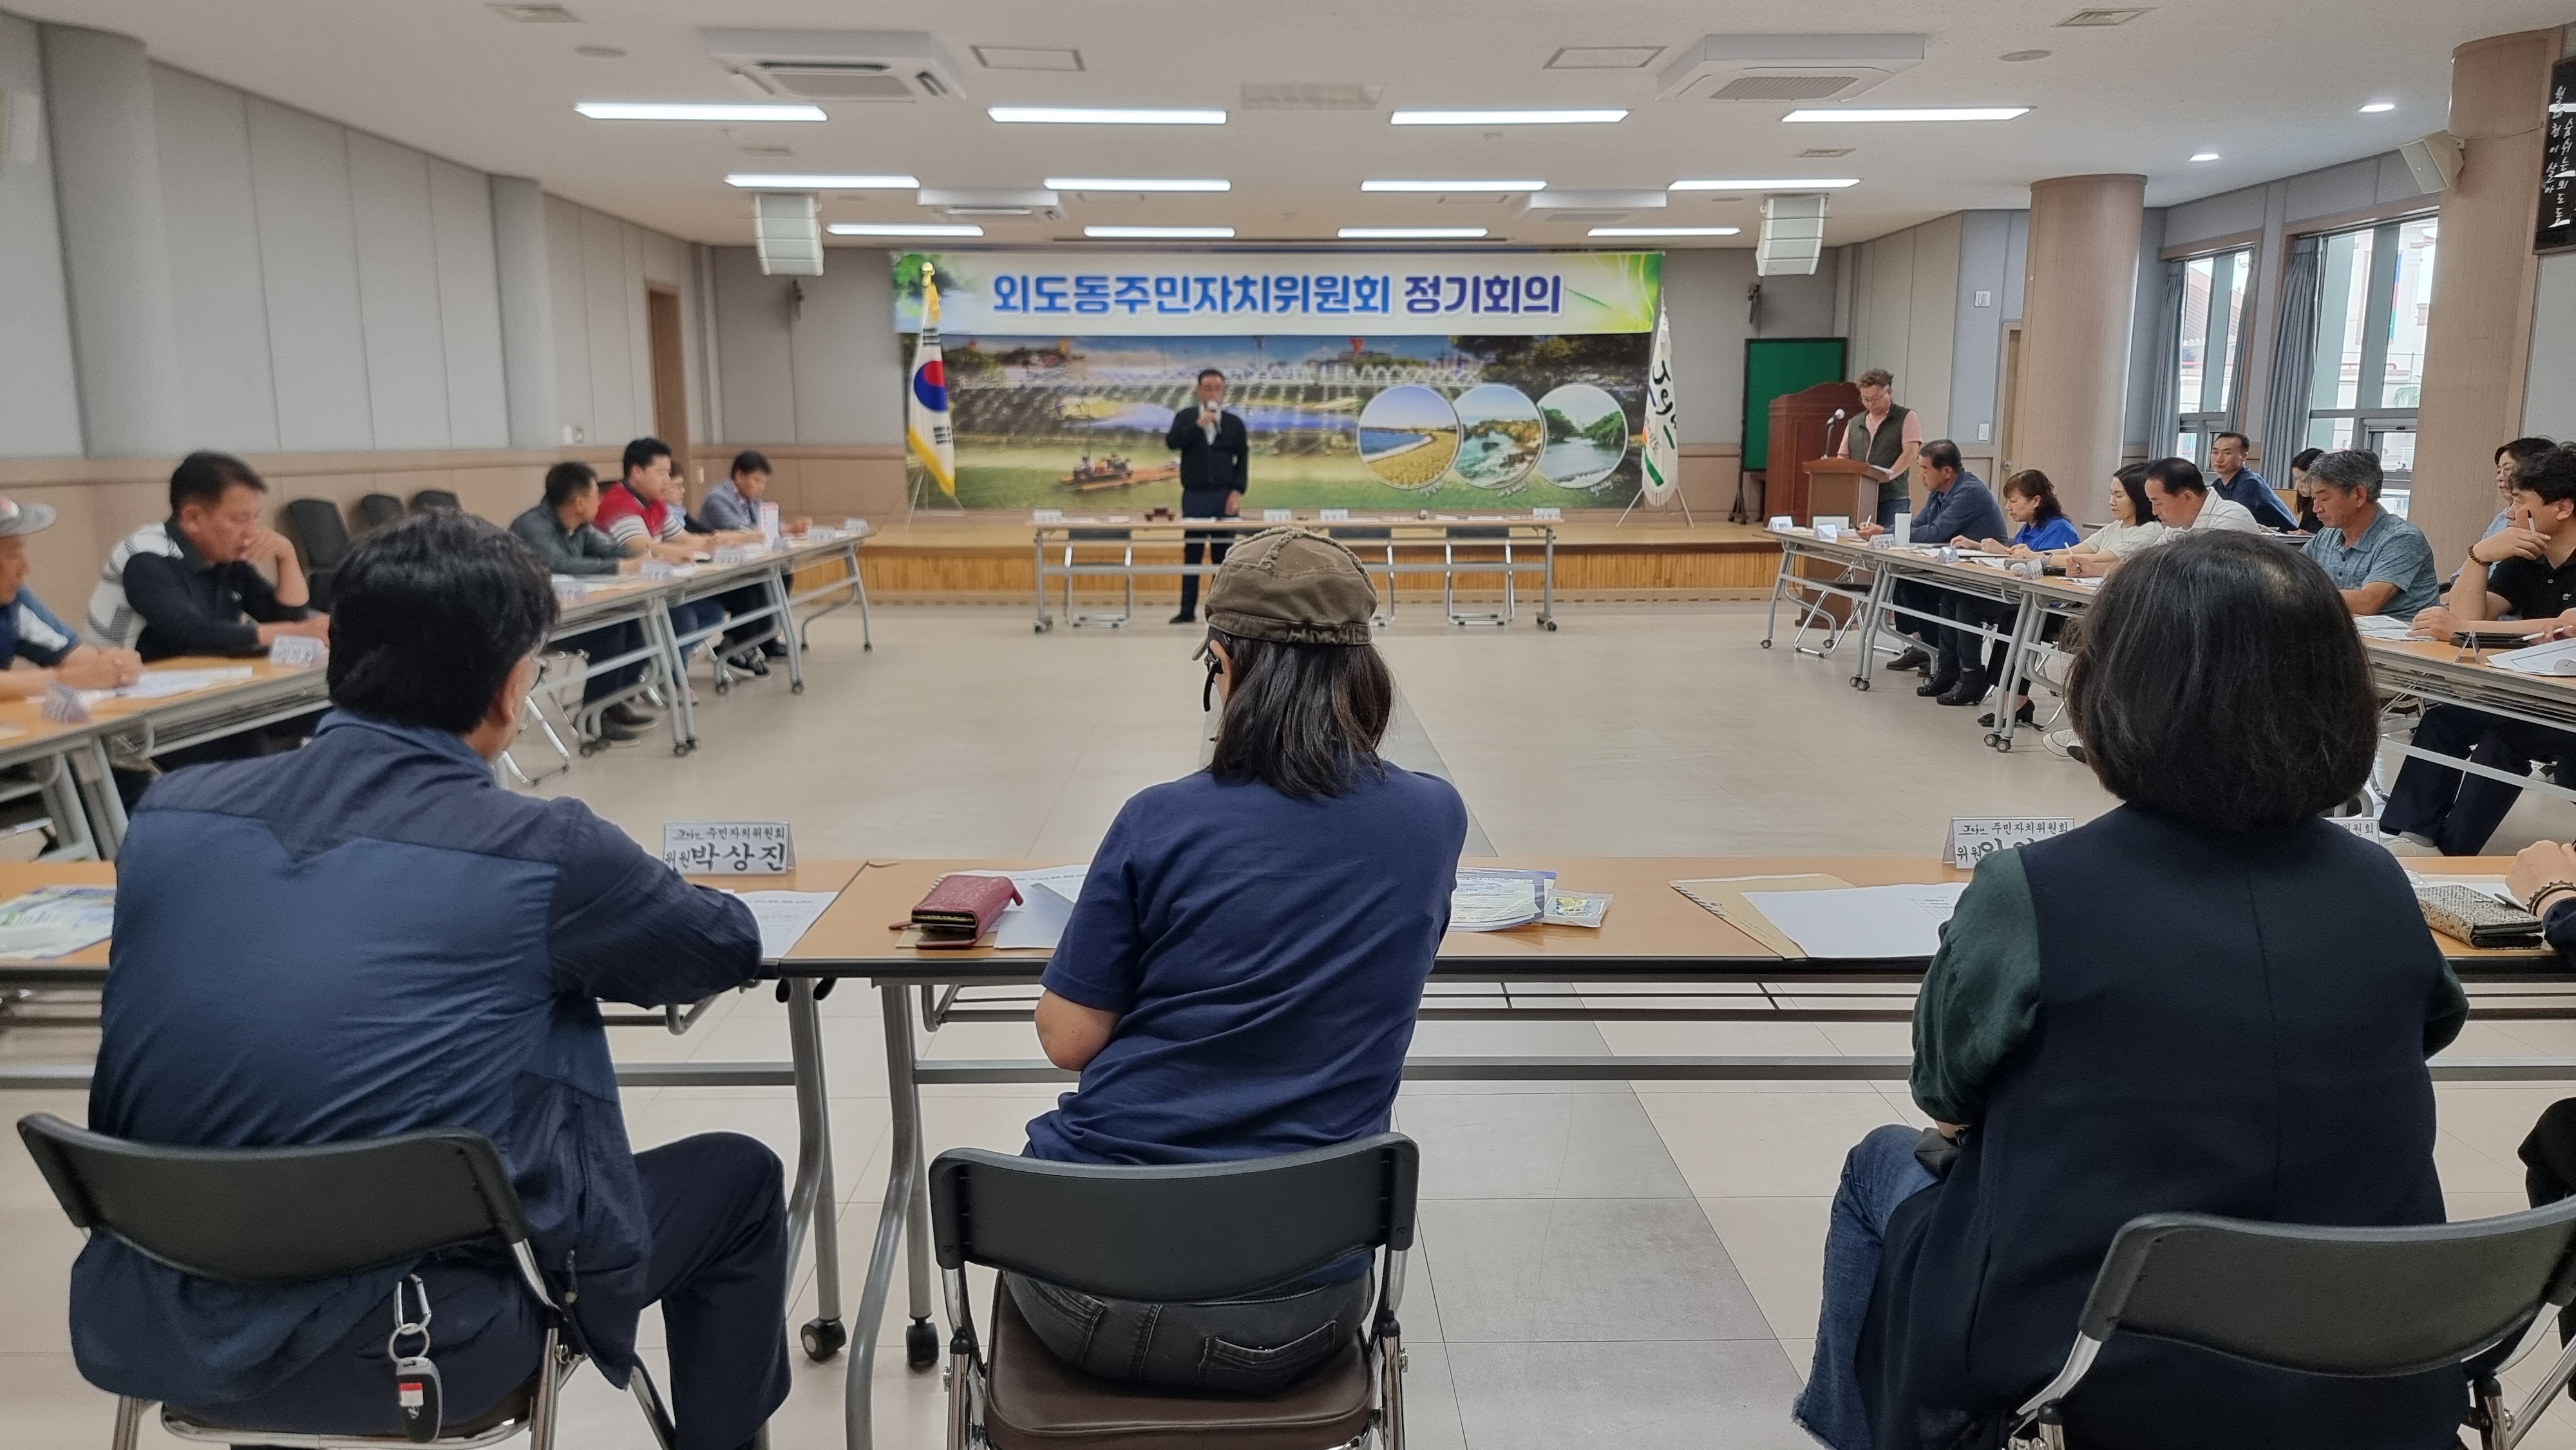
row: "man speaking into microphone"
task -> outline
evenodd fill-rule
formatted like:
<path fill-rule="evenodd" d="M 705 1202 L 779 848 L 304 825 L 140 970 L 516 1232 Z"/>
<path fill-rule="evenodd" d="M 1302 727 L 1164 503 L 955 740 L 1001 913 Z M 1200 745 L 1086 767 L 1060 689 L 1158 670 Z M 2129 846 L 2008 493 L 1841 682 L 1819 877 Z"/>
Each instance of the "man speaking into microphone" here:
<path fill-rule="evenodd" d="M 1179 453 L 1182 490 L 1183 519 L 1238 518 L 1248 479 L 1248 436 L 1243 419 L 1223 407 L 1227 381 L 1220 370 L 1208 368 L 1197 374 L 1195 406 L 1177 411 L 1165 444 Z M 1184 564 L 1197 567 L 1206 553 L 1212 563 L 1223 563 L 1231 537 L 1227 531 L 1193 530 L 1185 533 Z M 1194 623 L 1201 576 L 1186 572 L 1182 577 L 1179 610 L 1170 623 Z"/>

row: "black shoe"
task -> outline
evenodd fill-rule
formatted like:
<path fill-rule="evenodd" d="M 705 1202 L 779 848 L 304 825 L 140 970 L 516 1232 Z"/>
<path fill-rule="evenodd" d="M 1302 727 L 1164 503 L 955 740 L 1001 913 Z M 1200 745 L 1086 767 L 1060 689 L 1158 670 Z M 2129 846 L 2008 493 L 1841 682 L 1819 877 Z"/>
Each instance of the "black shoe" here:
<path fill-rule="evenodd" d="M 2015 711 L 2014 718 L 2019 724 L 2030 725 L 2035 723 L 2035 706 L 2030 700 L 2024 700 Z M 1989 711 L 1979 717 L 1978 724 L 1991 728 L 1997 724 L 1995 712 Z"/>
<path fill-rule="evenodd" d="M 1184 625 L 1196 623 L 1195 611 L 1185 610 L 1174 615 L 1168 622 L 1175 625 Z"/>
<path fill-rule="evenodd" d="M 1935 671 L 1914 692 L 1920 697 L 1938 697 L 1954 687 L 1961 676 L 1957 670 Z"/>
<path fill-rule="evenodd" d="M 1988 690 L 1988 682 L 1982 669 L 1968 669 L 1962 671 L 1950 689 L 1938 696 L 1937 703 L 1952 707 L 1970 707 L 1980 702 Z"/>
<path fill-rule="evenodd" d="M 784 659 L 788 653 L 787 646 L 779 639 L 774 637 L 763 642 L 760 648 L 761 653 L 770 659 Z"/>
<path fill-rule="evenodd" d="M 632 730 L 641 731 L 649 729 L 658 724 L 658 717 L 629 702 L 619 702 L 608 707 L 601 712 L 603 720 Z"/>
<path fill-rule="evenodd" d="M 1908 649 L 1887 664 L 1886 669 L 1899 672 L 1924 672 L 1932 663 L 1932 656 L 1926 651 L 1917 647 Z"/>
<path fill-rule="evenodd" d="M 627 743 L 640 739 L 643 733 L 639 728 L 621 723 L 609 717 L 604 711 L 591 738 L 613 744 Z"/>
<path fill-rule="evenodd" d="M 770 673 L 766 660 L 758 650 L 748 648 L 726 657 L 726 662 L 731 668 L 759 678 L 766 678 Z"/>

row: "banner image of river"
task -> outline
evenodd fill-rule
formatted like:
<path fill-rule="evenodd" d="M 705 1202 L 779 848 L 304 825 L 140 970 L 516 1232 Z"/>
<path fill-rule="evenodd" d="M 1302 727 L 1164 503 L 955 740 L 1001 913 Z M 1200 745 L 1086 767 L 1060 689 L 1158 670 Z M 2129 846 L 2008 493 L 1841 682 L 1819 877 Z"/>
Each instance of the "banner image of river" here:
<path fill-rule="evenodd" d="M 958 499 L 964 507 L 1128 513 L 1180 502 L 1176 456 L 1163 442 L 1176 410 L 1190 406 L 1197 372 L 1214 366 L 1230 380 L 1227 407 L 1245 420 L 1253 449 L 1247 507 L 1471 510 L 1623 507 L 1639 488 L 1639 444 L 1651 333 L 1607 333 L 1557 336 L 1219 337 L 1095 337 L 949 336 L 942 339 L 956 440 Z"/>

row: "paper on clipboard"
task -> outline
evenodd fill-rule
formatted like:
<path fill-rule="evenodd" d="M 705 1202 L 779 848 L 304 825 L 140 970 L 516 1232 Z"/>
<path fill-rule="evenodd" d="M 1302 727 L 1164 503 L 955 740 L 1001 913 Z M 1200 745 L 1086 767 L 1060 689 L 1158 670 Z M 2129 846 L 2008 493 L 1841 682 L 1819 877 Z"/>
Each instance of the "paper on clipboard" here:
<path fill-rule="evenodd" d="M 1674 889 L 1758 941 L 1778 955 L 1789 958 L 1804 957 L 1806 952 L 1745 899 L 1747 889 L 1769 892 L 1805 891 L 1848 888 L 1850 883 L 1829 874 L 1801 874 L 1795 875 L 1700 879 L 1670 882 Z"/>

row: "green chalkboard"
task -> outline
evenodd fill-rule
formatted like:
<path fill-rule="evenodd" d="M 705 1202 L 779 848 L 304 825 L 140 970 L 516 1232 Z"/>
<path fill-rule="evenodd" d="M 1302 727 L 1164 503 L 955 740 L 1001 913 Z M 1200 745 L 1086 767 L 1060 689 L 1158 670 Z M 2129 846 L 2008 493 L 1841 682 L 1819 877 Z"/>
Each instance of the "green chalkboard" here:
<path fill-rule="evenodd" d="M 1767 469 L 1769 413 L 1770 402 L 1778 396 L 1799 392 L 1819 383 L 1844 380 L 1847 342 L 1839 337 L 1747 339 L 1745 356 L 1742 467 L 1747 470 Z"/>

